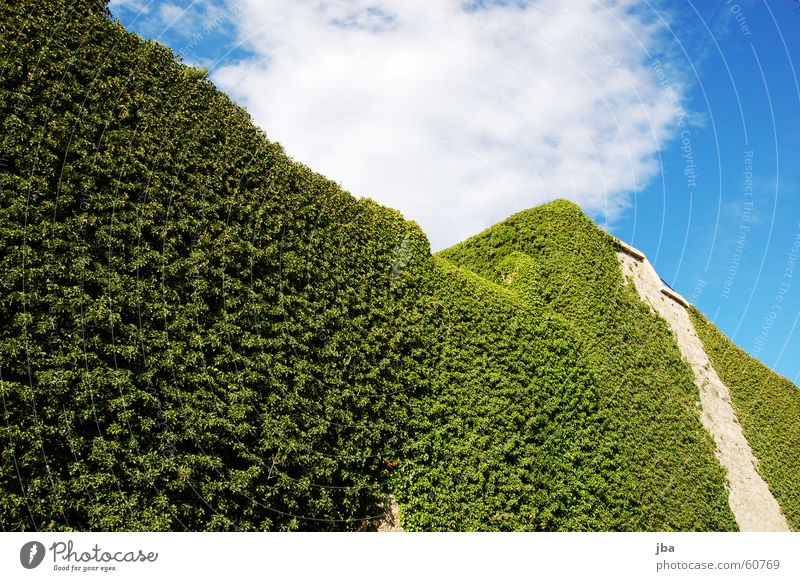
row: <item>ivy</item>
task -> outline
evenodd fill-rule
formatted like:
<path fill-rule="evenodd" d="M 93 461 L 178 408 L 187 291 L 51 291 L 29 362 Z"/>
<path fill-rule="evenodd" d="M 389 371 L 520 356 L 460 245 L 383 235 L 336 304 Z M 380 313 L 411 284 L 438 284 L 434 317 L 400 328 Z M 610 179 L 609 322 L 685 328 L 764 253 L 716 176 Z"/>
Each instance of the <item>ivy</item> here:
<path fill-rule="evenodd" d="M 0 366 L 1 415 L 0 522 L 5 530 L 314 530 L 359 528 L 382 511 L 387 492 L 384 459 L 395 457 L 405 438 L 409 403 L 420 388 L 408 382 L 420 373 L 425 298 L 416 292 L 430 267 L 428 243 L 421 231 L 396 212 L 346 194 L 337 185 L 294 162 L 203 76 L 182 65 L 168 49 L 128 33 L 93 2 L 15 2 L 3 9 L 0 109 L 4 139 L 2 146 L 15 160 L 13 169 L 0 174 Z M 402 270 L 391 268 L 400 247 L 404 253 Z"/>
<path fill-rule="evenodd" d="M 715 370 L 730 390 L 733 405 L 744 433 L 758 461 L 757 469 L 770 488 L 790 526 L 795 530 L 800 529 L 800 425 L 797 420 L 800 415 L 800 390 L 788 380 L 774 372 L 735 345 L 726 337 L 695 308 L 689 311 L 694 325 Z"/>
<path fill-rule="evenodd" d="M 4 530 L 363 530 L 372 528 L 395 493 L 405 528 L 416 530 L 734 530 L 712 441 L 699 422 L 696 389 L 665 324 L 648 310 L 622 279 L 610 242 L 576 207 L 562 201 L 524 212 L 433 258 L 423 232 L 397 212 L 353 196 L 289 157 L 201 73 L 183 65 L 169 49 L 129 33 L 94 0 L 11 3 L 2 13 L 0 79 L 1 151 L 14 161 L 0 172 L 0 523 Z"/>
<path fill-rule="evenodd" d="M 455 337 L 463 366 L 462 377 L 477 377 L 471 392 L 498 400 L 484 409 L 468 404 L 444 422 L 464 429 L 463 417 L 497 417 L 492 443 L 522 436 L 506 415 L 523 418 L 546 433 L 546 446 L 523 444 L 525 452 L 515 460 L 476 468 L 481 478 L 513 482 L 522 461 L 531 464 L 527 483 L 505 494 L 510 504 L 498 509 L 494 519 L 442 520 L 432 517 L 446 501 L 437 500 L 424 519 L 404 513 L 405 520 L 432 528 L 447 528 L 454 522 L 468 529 L 671 530 L 732 530 L 737 527 L 727 503 L 724 473 L 714 455 L 714 444 L 698 418 L 699 398 L 689 366 L 684 362 L 665 322 L 649 311 L 629 284 L 624 284 L 612 243 L 574 204 L 561 200 L 519 213 L 476 236 L 439 254 L 439 261 L 453 265 L 475 285 L 493 288 L 497 298 L 467 299 L 456 292 L 456 304 L 467 303 L 469 325 Z M 462 433 L 448 445 L 442 444 L 436 458 L 457 474 L 462 467 L 454 450 L 474 441 L 479 448 L 488 446 L 477 438 L 483 427 Z M 509 385 L 505 401 L 493 385 L 487 395 L 485 360 Z M 446 380 L 457 401 L 467 401 L 458 381 Z M 474 512 L 489 516 L 497 499 L 487 498 Z M 505 360 L 495 345 L 513 344 L 514 355 Z M 539 392 L 537 398 L 525 399 L 533 387 Z M 432 468 L 425 463 L 418 471 L 430 473 Z M 442 374 L 449 374 L 450 362 L 445 361 Z M 551 361 L 543 370 L 532 365 Z M 524 333 L 517 327 L 540 330 Z"/>

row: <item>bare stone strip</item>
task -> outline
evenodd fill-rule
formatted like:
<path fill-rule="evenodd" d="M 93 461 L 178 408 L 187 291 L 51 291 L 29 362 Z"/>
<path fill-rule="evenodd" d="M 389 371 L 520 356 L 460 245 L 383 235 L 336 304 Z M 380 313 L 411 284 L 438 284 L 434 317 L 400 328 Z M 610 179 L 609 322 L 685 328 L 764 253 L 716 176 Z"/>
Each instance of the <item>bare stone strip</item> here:
<path fill-rule="evenodd" d="M 742 431 L 731 402 L 729 389 L 720 379 L 713 367 L 695 330 L 688 313 L 680 301 L 664 292 L 665 287 L 658 275 L 644 255 L 640 258 L 630 251 L 619 251 L 617 254 L 624 276 L 632 278 L 639 295 L 647 302 L 667 321 L 674 333 L 681 352 L 691 365 L 702 405 L 701 421 L 712 436 L 717 447 L 716 454 L 720 462 L 727 470 L 729 505 L 742 531 L 790 531 L 788 524 L 769 488 L 756 469 L 757 461 Z"/>
<path fill-rule="evenodd" d="M 389 495 L 389 509 L 385 515 L 383 520 L 378 524 L 377 532 L 404 532 L 399 517 L 399 506 L 394 495 Z"/>

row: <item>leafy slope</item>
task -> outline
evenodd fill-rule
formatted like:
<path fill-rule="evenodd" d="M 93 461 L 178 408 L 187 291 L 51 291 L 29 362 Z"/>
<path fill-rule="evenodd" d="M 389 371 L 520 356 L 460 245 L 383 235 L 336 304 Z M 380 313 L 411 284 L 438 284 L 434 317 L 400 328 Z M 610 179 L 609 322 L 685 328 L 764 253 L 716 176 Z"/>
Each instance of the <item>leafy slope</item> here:
<path fill-rule="evenodd" d="M 690 314 L 694 325 L 714 368 L 730 390 L 733 404 L 745 435 L 759 461 L 757 469 L 769 486 L 790 526 L 796 530 L 800 529 L 800 421 L 800 389 L 750 356 L 727 338 L 696 309 L 691 309 Z"/>
<path fill-rule="evenodd" d="M 405 460 L 391 481 L 399 502 L 404 527 L 409 530 L 514 530 L 601 529 L 609 527 L 617 453 L 614 442 L 602 437 L 611 427 L 607 414 L 598 408 L 597 383 L 582 363 L 571 331 L 559 317 L 530 307 L 498 286 L 439 258 L 434 278 L 435 296 L 442 306 L 438 358 L 431 366 L 430 390 L 418 403 L 412 432 L 419 436 L 408 444 Z"/>
<path fill-rule="evenodd" d="M 613 473 L 603 475 L 611 481 L 608 512 L 600 519 L 599 528 L 618 530 L 712 530 L 737 528 L 726 502 L 723 471 L 714 457 L 714 444 L 698 419 L 699 398 L 688 365 L 683 361 L 667 326 L 642 303 L 630 285 L 624 285 L 611 241 L 573 203 L 559 201 L 521 213 L 440 254 L 441 258 L 471 270 L 496 284 L 506 286 L 508 291 L 533 306 L 544 305 L 569 323 L 584 366 L 592 373 L 597 384 L 594 406 L 610 418 L 612 429 L 604 430 L 593 445 L 599 450 L 615 450 Z"/>
<path fill-rule="evenodd" d="M 128 33 L 95 1 L 26 1 L 3 8 L 0 90 L 3 150 L 13 157 L 13 169 L 0 173 L 0 455 L 0 523 L 4 530 L 350 530 L 364 528 L 382 511 L 389 490 L 397 493 L 406 527 L 424 530 L 722 530 L 735 528 L 709 436 L 700 428 L 691 378 L 665 326 L 624 286 L 609 242 L 576 207 L 562 201 L 525 212 L 432 259 L 424 234 L 396 212 L 350 196 L 331 182 L 292 161 L 198 71 L 180 65 L 169 50 Z"/>
<path fill-rule="evenodd" d="M 0 112 L 4 137 L 2 149 L 14 158 L 13 171 L 0 173 L 0 380 L 1 409 L 0 520 L 3 529 L 214 530 L 359 528 L 367 517 L 382 514 L 386 459 L 398 455 L 424 343 L 419 322 L 425 307 L 416 291 L 430 266 L 428 243 L 421 231 L 392 210 L 351 197 L 329 181 L 292 161 L 198 71 L 178 64 L 169 49 L 129 34 L 94 2 L 65 1 L 15 2 L 3 7 Z"/>

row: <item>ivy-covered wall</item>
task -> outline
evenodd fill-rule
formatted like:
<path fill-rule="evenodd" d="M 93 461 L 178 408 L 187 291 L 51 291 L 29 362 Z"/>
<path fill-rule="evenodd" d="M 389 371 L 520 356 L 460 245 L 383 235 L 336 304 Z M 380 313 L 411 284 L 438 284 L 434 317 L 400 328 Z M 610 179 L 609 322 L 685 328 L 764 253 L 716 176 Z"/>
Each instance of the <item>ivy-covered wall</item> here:
<path fill-rule="evenodd" d="M 479 275 L 535 309 L 555 313 L 571 329 L 571 339 L 566 341 L 577 353 L 576 357 L 593 379 L 593 388 L 573 393 L 584 409 L 598 410 L 591 416 L 599 422 L 594 436 L 581 443 L 581 450 L 604 468 L 594 469 L 597 500 L 587 504 L 586 515 L 575 510 L 555 526 L 614 530 L 729 530 L 737 527 L 728 506 L 723 470 L 714 456 L 714 443 L 699 420 L 699 398 L 689 366 L 683 360 L 667 325 L 644 305 L 630 284 L 624 284 L 612 241 L 574 204 L 561 200 L 519 213 L 473 238 L 440 253 L 441 258 Z M 566 359 L 562 363 L 562 377 L 577 367 Z M 579 506 L 568 500 L 565 508 Z M 559 453 L 550 462 L 557 466 Z M 533 320 L 547 320 L 537 313 Z"/>
<path fill-rule="evenodd" d="M 800 389 L 788 380 L 774 372 L 739 348 L 726 337 L 695 308 L 690 313 L 694 325 L 715 370 L 730 390 L 732 402 L 744 433 L 758 461 L 757 469 L 768 485 L 792 529 L 800 531 Z"/>
<path fill-rule="evenodd" d="M 419 388 L 422 296 L 417 290 L 430 267 L 429 243 L 416 225 L 368 200 L 357 200 L 326 179 L 291 160 L 197 70 L 180 65 L 169 49 L 128 33 L 93 2 L 62 1 L 5 3 L 0 30 L 0 114 L 3 150 L 13 158 L 13 169 L 0 173 L 0 442 L 0 523 L 4 529 L 150 530 L 353 529 L 382 512 L 386 494 L 384 462 L 396 456 L 404 439 L 408 403 Z"/>
<path fill-rule="evenodd" d="M 372 528 L 385 509 L 389 492 L 397 495 L 405 528 L 420 530 L 735 530 L 712 441 L 699 424 L 696 389 L 667 328 L 624 284 L 609 241 L 576 206 L 561 201 L 522 213 L 433 258 L 421 229 L 394 211 L 355 197 L 290 158 L 197 70 L 182 65 L 168 49 L 128 33 L 95 1 L 19 1 L 3 7 L 0 31 L 0 150 L 12 161 L 0 173 L 0 524 L 6 530 L 358 530 Z"/>
<path fill-rule="evenodd" d="M 582 359 L 576 336 L 559 315 L 533 307 L 503 288 L 445 260 L 436 259 L 435 294 L 441 305 L 438 359 L 431 364 L 429 390 L 416 404 L 412 434 L 403 462 L 391 479 L 392 487 L 398 499 L 403 526 L 408 530 L 605 530 L 614 527 L 614 473 L 619 465 L 619 448 L 613 437 L 613 420 L 600 405 L 598 381 Z"/>

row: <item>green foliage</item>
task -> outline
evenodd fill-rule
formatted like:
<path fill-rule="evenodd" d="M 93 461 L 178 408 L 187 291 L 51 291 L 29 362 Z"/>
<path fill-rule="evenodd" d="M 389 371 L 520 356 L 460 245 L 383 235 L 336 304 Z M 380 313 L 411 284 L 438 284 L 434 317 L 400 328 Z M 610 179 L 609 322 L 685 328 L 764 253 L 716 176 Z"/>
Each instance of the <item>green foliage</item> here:
<path fill-rule="evenodd" d="M 715 457 L 713 442 L 698 420 L 699 397 L 688 365 L 683 361 L 666 324 L 646 307 L 630 285 L 624 285 L 612 242 L 573 204 L 560 200 L 519 214 L 438 255 L 443 259 L 470 270 L 527 305 L 529 326 L 558 318 L 570 333 L 548 329 L 524 341 L 538 362 L 552 349 L 547 337 L 563 337 L 571 352 L 562 354 L 552 376 L 567 377 L 572 370 L 583 369 L 577 377 L 592 377 L 562 387 L 581 401 L 577 424 L 593 434 L 582 444 L 586 459 L 605 468 L 589 470 L 597 476 L 593 489 L 594 499 L 578 510 L 573 503 L 571 513 L 544 528 L 583 528 L 619 530 L 728 530 L 737 528 L 728 506 L 723 472 Z M 495 300 L 471 307 L 486 316 L 499 310 Z M 517 399 L 525 391 L 526 383 L 521 376 L 517 381 Z M 560 402 L 561 411 L 570 417 L 570 403 Z M 538 527 L 516 521 L 514 525 L 524 529 Z M 558 390 L 545 389 L 559 403 Z M 508 362 L 497 362 L 497 369 L 508 369 Z M 509 313 L 498 318 L 514 320 Z"/>
<path fill-rule="evenodd" d="M 575 206 L 562 201 L 520 214 L 433 259 L 421 230 L 396 212 L 354 197 L 290 159 L 198 71 L 181 65 L 167 48 L 140 39 L 109 19 L 104 1 L 26 1 L 5 5 L 0 30 L 2 152 L 11 154 L 14 167 L 0 173 L 0 525 L 6 530 L 348 530 L 368 528 L 383 511 L 389 491 L 397 494 L 405 527 L 420 530 L 734 530 L 711 440 L 698 422 L 696 389 L 666 326 L 623 283 L 611 244 Z"/>
<path fill-rule="evenodd" d="M 800 421 L 800 389 L 788 380 L 777 374 L 736 346 L 697 310 L 693 308 L 690 312 L 693 323 L 715 370 L 730 390 L 733 404 L 744 433 L 758 461 L 757 469 L 767 483 L 780 506 L 790 526 L 795 530 L 800 530 Z"/>
<path fill-rule="evenodd" d="M 403 440 L 409 400 L 416 394 L 423 305 L 416 289 L 431 266 L 428 242 L 418 228 L 393 211 L 353 198 L 332 183 L 291 160 L 252 125 L 250 118 L 195 71 L 179 64 L 170 50 L 127 33 L 90 2 L 16 2 L 3 8 L 0 102 L 4 150 L 14 157 L 13 171 L 0 173 L 0 390 L 1 402 L 0 522 L 5 530 L 42 529 L 162 530 L 341 529 L 362 527 L 366 518 L 381 514 L 386 491 L 384 458 L 395 457 Z M 395 269 L 400 247 L 404 268 Z"/>
<path fill-rule="evenodd" d="M 609 527 L 615 486 L 613 474 L 618 467 L 618 443 L 602 435 L 613 428 L 606 411 L 598 408 L 597 383 L 582 363 L 574 336 L 558 315 L 532 309 L 523 300 L 482 278 L 438 258 L 434 280 L 434 295 L 439 305 L 438 360 L 431 362 L 430 391 L 419 400 L 412 424 L 417 438 L 409 442 L 404 461 L 391 480 L 400 505 L 404 527 L 409 530 L 601 530 Z"/>

